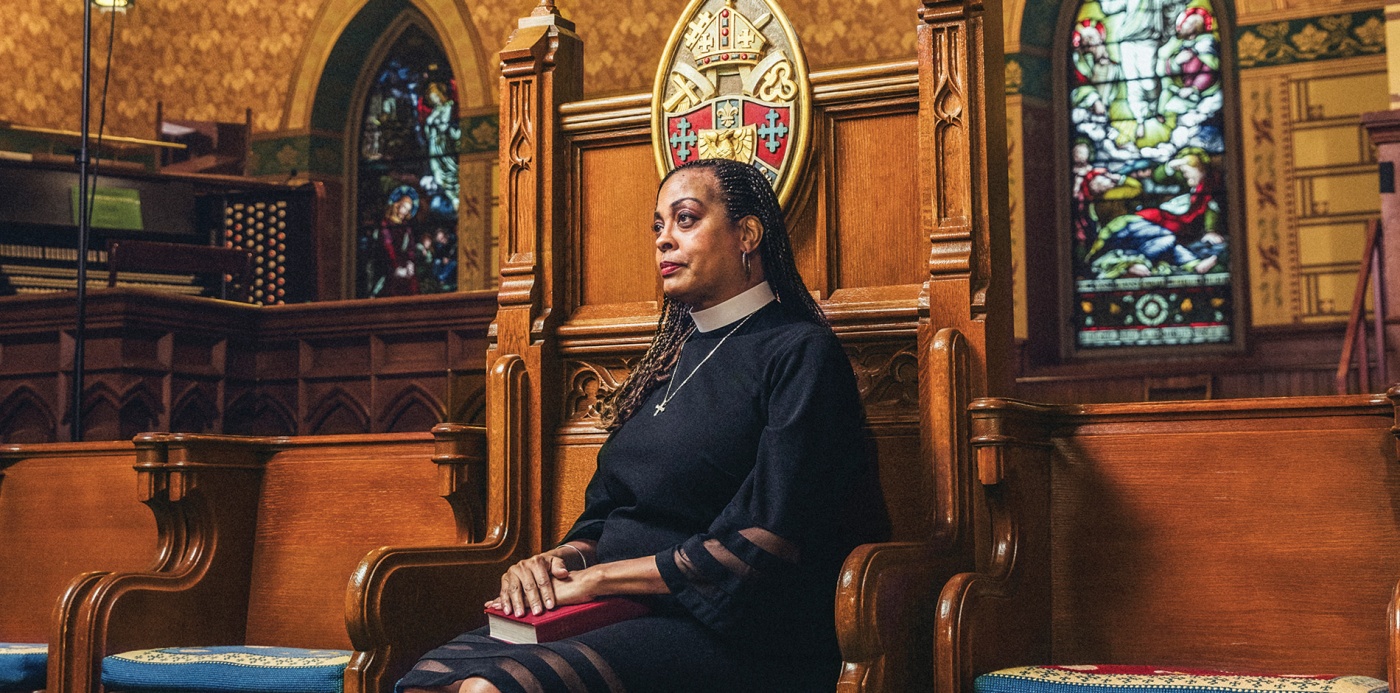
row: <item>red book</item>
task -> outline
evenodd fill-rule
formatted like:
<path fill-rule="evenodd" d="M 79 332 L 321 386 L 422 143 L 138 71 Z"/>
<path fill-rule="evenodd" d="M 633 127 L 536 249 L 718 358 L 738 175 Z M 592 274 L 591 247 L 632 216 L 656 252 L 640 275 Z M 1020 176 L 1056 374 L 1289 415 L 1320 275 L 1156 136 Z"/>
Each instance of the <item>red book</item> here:
<path fill-rule="evenodd" d="M 531 644 L 556 641 L 584 633 L 604 626 L 645 615 L 650 609 L 643 603 L 624 598 L 606 598 L 579 604 L 563 606 L 535 615 L 513 616 L 492 608 L 484 609 L 488 617 L 490 637 L 504 642 L 518 644 Z"/>

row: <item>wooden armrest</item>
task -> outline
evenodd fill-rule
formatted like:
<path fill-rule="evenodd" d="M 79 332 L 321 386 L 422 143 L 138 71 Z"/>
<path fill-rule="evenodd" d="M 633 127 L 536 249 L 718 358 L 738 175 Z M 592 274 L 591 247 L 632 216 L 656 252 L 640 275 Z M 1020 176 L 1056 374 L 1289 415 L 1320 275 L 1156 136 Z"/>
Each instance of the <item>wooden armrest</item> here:
<path fill-rule="evenodd" d="M 1010 666 L 1049 663 L 1051 634 L 1049 505 L 1050 501 L 1050 450 L 1048 431 L 1053 419 L 1053 409 L 1008 400 L 984 399 L 972 403 L 972 442 L 990 528 L 990 554 L 976 572 L 957 573 L 942 588 L 935 611 L 934 690 L 938 693 L 969 693 L 976 676 Z"/>
<path fill-rule="evenodd" d="M 489 400 L 503 403 L 488 410 L 488 428 L 492 433 L 485 470 L 478 462 L 480 448 L 486 443 L 484 429 L 444 423 L 434 428 L 442 494 L 454 506 L 466 545 L 400 548 L 386 547 L 370 552 L 353 572 L 346 598 L 346 625 L 355 651 L 346 673 L 346 691 L 387 693 L 424 653 L 461 633 L 484 624 L 483 603 L 499 590 L 499 579 L 507 566 L 539 550 L 538 497 L 530 492 L 527 432 L 529 375 L 522 358 L 511 353 L 497 358 L 487 377 Z"/>
<path fill-rule="evenodd" d="M 259 446 L 266 439 L 172 434 L 145 434 L 136 438 L 139 492 L 156 517 L 160 558 L 150 571 L 86 573 L 71 581 L 57 608 L 50 643 L 48 693 L 91 693 L 98 690 L 102 657 L 116 652 L 177 645 L 242 643 L 245 634 L 253 538 L 262 461 Z"/>
<path fill-rule="evenodd" d="M 500 578 L 507 566 L 523 557 L 501 547 L 447 546 L 403 548 L 383 547 L 368 554 L 352 576 L 346 602 L 346 620 L 351 641 L 356 651 L 346 672 L 347 690 L 387 693 L 425 652 L 485 623 L 482 604 L 499 590 Z"/>
<path fill-rule="evenodd" d="M 845 561 L 838 585 L 836 604 L 837 633 L 843 657 L 843 666 L 837 689 L 843 693 L 870 691 L 931 690 L 933 678 L 932 662 L 934 610 L 939 590 L 950 577 L 968 567 L 967 559 L 939 554 L 922 542 L 868 544 L 860 546 Z"/>

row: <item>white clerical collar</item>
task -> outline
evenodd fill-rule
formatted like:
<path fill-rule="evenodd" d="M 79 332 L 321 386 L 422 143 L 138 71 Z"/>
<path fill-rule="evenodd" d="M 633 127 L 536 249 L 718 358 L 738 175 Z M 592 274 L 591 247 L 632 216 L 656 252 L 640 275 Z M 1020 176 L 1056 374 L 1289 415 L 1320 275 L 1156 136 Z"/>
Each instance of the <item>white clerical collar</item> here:
<path fill-rule="evenodd" d="M 729 325 L 751 314 L 775 300 L 775 296 L 770 287 L 769 283 L 765 281 L 737 295 L 710 308 L 691 312 L 691 316 L 698 331 L 703 333 L 712 331 Z"/>

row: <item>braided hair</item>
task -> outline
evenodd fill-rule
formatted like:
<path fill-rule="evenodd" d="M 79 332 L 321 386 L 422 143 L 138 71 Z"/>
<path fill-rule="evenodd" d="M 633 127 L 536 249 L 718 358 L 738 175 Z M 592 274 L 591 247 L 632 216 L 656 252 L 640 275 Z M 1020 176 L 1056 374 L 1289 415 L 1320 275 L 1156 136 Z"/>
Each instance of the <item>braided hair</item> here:
<path fill-rule="evenodd" d="M 769 182 L 758 169 L 750 165 L 726 159 L 699 159 L 672 169 L 661 182 L 662 186 L 678 172 L 689 170 L 707 170 L 715 181 L 730 220 L 735 223 L 749 216 L 757 218 L 764 230 L 758 249 L 764 275 L 778 301 L 795 315 L 830 329 L 821 309 L 809 292 L 796 266 L 781 207 Z M 694 330 L 689 306 L 669 297 L 665 297 L 653 342 L 626 379 L 618 388 L 601 397 L 599 408 L 603 429 L 614 431 L 621 427 L 660 384 L 667 381 L 684 343 Z"/>

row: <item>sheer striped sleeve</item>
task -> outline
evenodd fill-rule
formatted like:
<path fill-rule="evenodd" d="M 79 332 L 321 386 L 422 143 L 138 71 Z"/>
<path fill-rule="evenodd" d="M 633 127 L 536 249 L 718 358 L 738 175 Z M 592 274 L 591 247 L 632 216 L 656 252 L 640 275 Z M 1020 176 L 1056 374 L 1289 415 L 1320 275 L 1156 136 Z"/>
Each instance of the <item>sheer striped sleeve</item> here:
<path fill-rule="evenodd" d="M 758 443 L 756 462 L 734 498 L 706 531 L 656 555 L 658 569 L 676 599 L 704 624 L 721 632 L 743 619 L 755 599 L 772 598 L 797 580 L 805 562 L 842 560 L 833 554 L 841 516 L 853 484 L 865 474 L 866 457 L 860 403 L 852 370 L 843 349 L 832 334 L 807 332 L 775 357 L 766 372 L 766 422 Z"/>

